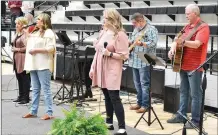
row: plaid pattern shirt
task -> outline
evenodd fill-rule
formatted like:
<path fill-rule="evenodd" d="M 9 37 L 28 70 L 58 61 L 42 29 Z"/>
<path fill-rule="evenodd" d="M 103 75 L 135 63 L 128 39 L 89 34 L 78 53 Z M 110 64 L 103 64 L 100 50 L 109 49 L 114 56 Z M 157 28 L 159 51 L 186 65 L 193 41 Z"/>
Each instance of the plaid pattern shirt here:
<path fill-rule="evenodd" d="M 156 49 L 158 38 L 158 33 L 157 29 L 153 26 L 147 21 L 147 23 L 145 27 L 140 30 L 137 28 L 135 28 L 132 34 L 129 38 L 130 42 L 133 43 L 140 35 L 145 34 L 141 37 L 143 38 L 139 41 L 146 43 L 146 47 L 140 46 L 136 46 L 130 54 L 129 59 L 129 66 L 135 68 L 142 68 L 148 65 L 142 61 L 138 56 L 136 53 L 138 52 L 142 52 L 151 54 L 156 55 Z"/>

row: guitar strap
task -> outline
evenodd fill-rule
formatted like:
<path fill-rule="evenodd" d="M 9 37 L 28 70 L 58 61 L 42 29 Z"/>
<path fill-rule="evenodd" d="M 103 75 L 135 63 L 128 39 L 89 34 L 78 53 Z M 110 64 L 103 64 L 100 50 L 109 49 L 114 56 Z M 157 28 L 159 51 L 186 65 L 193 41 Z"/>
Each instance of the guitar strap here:
<path fill-rule="evenodd" d="M 190 40 L 193 35 L 197 30 L 197 29 L 200 25 L 204 23 L 204 22 L 201 21 L 199 22 L 198 23 L 191 31 L 185 39 L 186 40 Z"/>
<path fill-rule="evenodd" d="M 147 25 L 147 23 L 144 27 L 135 34 L 131 36 L 136 36 L 134 35 L 139 34 L 137 37 L 136 39 L 135 37 L 135 40 L 139 38 L 140 38 L 140 41 L 141 39 L 145 34 L 146 33 L 144 33 L 147 27 L 146 28 Z M 142 35 L 139 35 L 141 34 L 142 32 Z M 133 41 L 132 45 L 134 43 Z M 140 36 L 141 36 L 142 37 L 140 37 Z"/>
<path fill-rule="evenodd" d="M 142 35 L 138 34 L 140 35 L 135 39 L 139 38 L 139 40 L 143 39 L 141 38 L 146 34 L 144 33 L 146 29 L 145 28 L 139 32 L 143 34 Z"/>

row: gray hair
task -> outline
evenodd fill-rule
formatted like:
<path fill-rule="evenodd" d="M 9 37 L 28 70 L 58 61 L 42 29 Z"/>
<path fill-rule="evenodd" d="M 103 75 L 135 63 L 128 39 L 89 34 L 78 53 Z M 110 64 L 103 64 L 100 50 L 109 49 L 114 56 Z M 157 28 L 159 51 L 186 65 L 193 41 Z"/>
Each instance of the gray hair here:
<path fill-rule="evenodd" d="M 192 12 L 196 13 L 197 16 L 200 16 L 200 10 L 198 6 L 199 5 L 194 4 L 190 4 L 186 6 L 186 9 L 191 9 Z"/>
<path fill-rule="evenodd" d="M 144 15 L 140 13 L 135 13 L 131 16 L 131 20 L 134 20 L 138 22 L 138 21 L 145 20 Z"/>

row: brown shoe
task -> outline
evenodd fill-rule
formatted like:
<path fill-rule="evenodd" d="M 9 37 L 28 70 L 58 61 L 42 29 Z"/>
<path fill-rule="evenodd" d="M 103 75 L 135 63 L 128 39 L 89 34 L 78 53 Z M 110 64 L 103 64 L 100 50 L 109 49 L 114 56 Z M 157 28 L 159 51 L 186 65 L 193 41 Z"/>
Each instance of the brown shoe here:
<path fill-rule="evenodd" d="M 133 106 L 132 107 L 131 105 L 130 110 L 137 110 L 141 108 L 141 106 L 137 105 Z"/>
<path fill-rule="evenodd" d="M 136 110 L 136 113 L 142 113 L 147 112 L 147 108 L 141 107 L 140 109 Z"/>
<path fill-rule="evenodd" d="M 24 118 L 34 118 L 38 116 L 34 115 L 33 115 L 29 113 L 21 117 Z"/>
<path fill-rule="evenodd" d="M 53 116 L 48 116 L 50 115 L 46 114 L 42 117 L 40 118 L 43 120 L 48 120 L 54 118 Z"/>

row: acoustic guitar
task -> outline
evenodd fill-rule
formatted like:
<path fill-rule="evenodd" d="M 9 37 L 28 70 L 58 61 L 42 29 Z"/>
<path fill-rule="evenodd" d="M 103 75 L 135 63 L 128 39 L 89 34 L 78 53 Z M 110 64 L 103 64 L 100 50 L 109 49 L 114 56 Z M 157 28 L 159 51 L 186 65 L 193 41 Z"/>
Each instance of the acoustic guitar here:
<path fill-rule="evenodd" d="M 143 36 L 145 36 L 144 30 L 145 31 L 144 29 L 141 33 L 142 34 L 138 36 L 134 42 L 134 43 L 129 46 L 129 53 L 131 53 L 135 47 L 136 46 L 136 42 L 140 41 L 141 40 Z"/>
<path fill-rule="evenodd" d="M 172 66 L 173 64 L 172 68 L 174 72 L 180 72 L 182 62 L 183 52 L 183 47 L 184 46 L 180 47 L 178 45 L 177 43 L 175 55 L 173 57 Z M 177 35 L 177 36 L 175 37 L 180 38 L 184 32 L 182 29 Z"/>
<path fill-rule="evenodd" d="M 184 46 L 183 44 L 180 48 L 177 44 L 176 51 L 176 52 L 173 59 L 173 71 L 176 72 L 180 72 L 181 68 L 183 55 L 183 50 Z M 192 32 L 189 32 L 188 36 L 185 37 L 185 40 L 190 40 L 193 35 L 197 30 L 198 27 L 203 23 L 205 22 L 201 21 L 190 31 Z M 178 33 L 177 38 L 180 38 L 184 32 L 184 30 L 187 25 Z"/>

